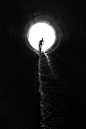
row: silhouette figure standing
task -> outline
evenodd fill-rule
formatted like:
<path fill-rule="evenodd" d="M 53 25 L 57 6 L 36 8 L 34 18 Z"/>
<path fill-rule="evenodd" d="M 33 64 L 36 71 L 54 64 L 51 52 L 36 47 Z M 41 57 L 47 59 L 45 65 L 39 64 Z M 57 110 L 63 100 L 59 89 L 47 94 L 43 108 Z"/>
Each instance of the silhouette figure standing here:
<path fill-rule="evenodd" d="M 44 43 L 43 37 L 39 42 L 39 52 L 41 53 L 42 46 Z"/>

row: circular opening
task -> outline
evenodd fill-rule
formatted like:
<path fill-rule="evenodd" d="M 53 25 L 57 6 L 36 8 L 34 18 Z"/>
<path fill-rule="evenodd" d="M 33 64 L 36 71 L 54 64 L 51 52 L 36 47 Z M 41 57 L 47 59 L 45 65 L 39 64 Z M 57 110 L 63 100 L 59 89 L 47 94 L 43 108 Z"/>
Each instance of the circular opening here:
<path fill-rule="evenodd" d="M 45 22 L 38 22 L 34 24 L 29 28 L 27 35 L 28 40 L 32 48 L 33 48 L 37 51 L 39 51 L 40 49 L 41 46 L 41 50 L 43 52 L 46 52 L 52 45 L 53 47 L 53 43 L 54 44 L 56 39 L 56 35 L 55 30 L 52 26 Z"/>

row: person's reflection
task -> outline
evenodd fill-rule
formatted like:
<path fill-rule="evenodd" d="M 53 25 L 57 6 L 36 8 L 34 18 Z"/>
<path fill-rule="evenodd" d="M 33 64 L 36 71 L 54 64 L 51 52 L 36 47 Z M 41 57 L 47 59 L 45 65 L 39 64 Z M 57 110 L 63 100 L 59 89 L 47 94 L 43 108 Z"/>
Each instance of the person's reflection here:
<path fill-rule="evenodd" d="M 41 53 L 42 47 L 42 46 L 44 43 L 43 37 L 39 42 L 39 53 Z"/>

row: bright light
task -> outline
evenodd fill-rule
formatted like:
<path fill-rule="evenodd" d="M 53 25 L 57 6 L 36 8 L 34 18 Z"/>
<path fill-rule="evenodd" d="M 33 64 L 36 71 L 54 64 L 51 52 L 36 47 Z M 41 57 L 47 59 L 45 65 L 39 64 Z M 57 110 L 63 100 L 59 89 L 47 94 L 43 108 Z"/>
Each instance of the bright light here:
<path fill-rule="evenodd" d="M 47 23 L 43 22 L 38 22 L 40 23 L 35 23 L 35 24 L 31 26 L 28 32 L 28 39 L 30 44 L 34 49 L 38 51 L 39 49 L 39 42 L 43 37 L 44 41 L 44 45 L 42 47 L 42 51 L 44 52 L 50 48 L 54 43 L 56 39 L 55 31 L 54 28 Z"/>

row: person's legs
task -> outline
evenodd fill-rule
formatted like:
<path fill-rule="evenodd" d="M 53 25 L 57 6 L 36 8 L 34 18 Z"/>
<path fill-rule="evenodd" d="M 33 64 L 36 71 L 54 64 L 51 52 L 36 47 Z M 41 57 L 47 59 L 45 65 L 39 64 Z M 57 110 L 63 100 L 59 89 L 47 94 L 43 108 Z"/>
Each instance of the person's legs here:
<path fill-rule="evenodd" d="M 39 43 L 39 51 L 41 54 L 41 45 Z"/>

